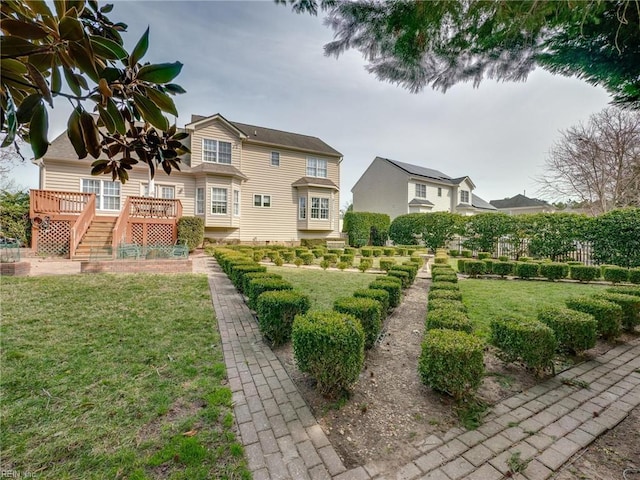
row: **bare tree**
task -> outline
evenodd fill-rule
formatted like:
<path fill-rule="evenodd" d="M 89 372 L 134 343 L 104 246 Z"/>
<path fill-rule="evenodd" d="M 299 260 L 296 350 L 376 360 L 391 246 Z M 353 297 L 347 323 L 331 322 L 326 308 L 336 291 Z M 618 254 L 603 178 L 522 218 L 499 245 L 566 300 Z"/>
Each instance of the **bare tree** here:
<path fill-rule="evenodd" d="M 640 206 L 640 112 L 610 107 L 591 116 L 586 124 L 580 123 L 561 132 L 561 138 L 552 147 L 545 163 L 546 173 L 536 181 L 541 185 L 540 193 L 559 200 L 572 199 L 584 204 L 595 215 L 617 208 L 628 206 Z"/>

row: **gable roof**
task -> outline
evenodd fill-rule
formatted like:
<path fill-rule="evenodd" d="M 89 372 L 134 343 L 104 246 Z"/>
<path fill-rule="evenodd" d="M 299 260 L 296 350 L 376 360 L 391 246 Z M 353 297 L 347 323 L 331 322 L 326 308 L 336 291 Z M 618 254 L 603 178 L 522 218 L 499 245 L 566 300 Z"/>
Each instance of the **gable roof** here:
<path fill-rule="evenodd" d="M 437 170 L 429 168 L 402 162 L 378 156 L 374 160 L 385 161 L 399 168 L 408 174 L 414 176 L 423 177 L 431 180 L 435 180 L 442 183 L 453 185 L 460 185 L 464 180 L 468 180 L 475 188 L 475 186 L 468 176 L 453 178 Z"/>
<path fill-rule="evenodd" d="M 498 209 L 490 203 L 486 201 L 478 196 L 474 194 L 472 194 L 472 206 L 479 209 L 494 211 Z"/>
<path fill-rule="evenodd" d="M 521 194 L 518 194 L 513 197 L 500 200 L 491 200 L 490 204 L 499 209 L 514 208 L 537 207 L 552 207 L 549 203 L 543 200 L 532 198 L 527 197 Z"/>
<path fill-rule="evenodd" d="M 198 124 L 202 124 L 206 121 L 218 118 L 229 125 L 233 130 L 237 130 L 245 140 L 252 142 L 292 148 L 332 156 L 342 157 L 342 154 L 317 137 L 252 125 L 228 120 L 218 113 L 207 117 L 199 115 L 192 115 L 190 126 L 194 127 Z"/>

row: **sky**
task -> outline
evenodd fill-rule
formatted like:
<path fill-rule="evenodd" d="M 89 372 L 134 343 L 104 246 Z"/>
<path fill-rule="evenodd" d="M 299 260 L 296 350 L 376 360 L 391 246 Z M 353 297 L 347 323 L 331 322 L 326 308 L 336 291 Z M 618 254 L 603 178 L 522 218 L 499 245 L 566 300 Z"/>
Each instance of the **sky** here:
<path fill-rule="evenodd" d="M 128 23 L 129 29 L 123 36 L 126 48 L 130 51 L 146 28 L 150 26 L 150 47 L 144 59 L 153 63 L 180 61 L 185 65 L 175 81 L 186 89 L 188 93 L 174 97 L 179 112 L 178 125 L 183 126 L 190 121 L 191 114 L 208 115 L 219 113 L 230 120 L 319 137 L 344 155 L 341 167 L 341 204 L 345 206 L 352 197 L 351 189 L 377 155 L 438 170 L 452 177 L 469 176 L 477 187 L 474 193 L 488 201 L 524 193 L 528 196 L 539 196 L 535 179 L 544 175 L 544 162 L 553 143 L 559 140 L 561 131 L 582 121 L 606 107 L 610 99 L 604 90 L 574 78 L 555 76 L 537 68 L 523 83 L 483 82 L 478 89 L 466 84 L 458 84 L 445 93 L 427 89 L 415 95 L 397 86 L 379 81 L 365 70 L 366 62 L 357 51 L 351 51 L 338 58 L 324 56 L 323 45 L 333 39 L 332 30 L 323 24 L 323 16 L 296 15 L 287 7 L 268 1 L 117 1 L 109 19 Z M 50 114 L 50 141 L 64 131 L 69 112 L 68 106 L 59 98 Z M 28 162 L 12 171 L 11 176 L 19 186 L 38 188 L 38 169 Z"/>

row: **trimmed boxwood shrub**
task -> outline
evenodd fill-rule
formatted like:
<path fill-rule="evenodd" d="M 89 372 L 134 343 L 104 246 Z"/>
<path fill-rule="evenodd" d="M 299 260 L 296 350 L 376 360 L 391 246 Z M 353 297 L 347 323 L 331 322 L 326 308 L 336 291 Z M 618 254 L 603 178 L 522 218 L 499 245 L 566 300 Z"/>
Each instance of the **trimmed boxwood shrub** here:
<path fill-rule="evenodd" d="M 459 272 L 464 272 L 464 264 L 470 259 L 464 258 L 459 258 L 457 261 L 457 267 Z"/>
<path fill-rule="evenodd" d="M 629 282 L 635 284 L 640 284 L 640 268 L 633 268 L 629 270 Z"/>
<path fill-rule="evenodd" d="M 381 248 L 373 248 L 372 252 L 374 257 L 378 257 L 382 256 L 383 252 L 383 249 Z"/>
<path fill-rule="evenodd" d="M 193 252 L 197 247 L 203 243 L 204 239 L 204 234 L 205 228 L 203 219 L 199 217 L 192 217 L 184 216 L 179 218 L 177 224 L 177 239 L 179 244 L 186 244 L 190 252 Z"/>
<path fill-rule="evenodd" d="M 516 276 L 525 279 L 533 278 L 539 276 L 539 271 L 540 265 L 536 263 L 519 261 L 515 263 L 515 267 L 514 272 Z"/>
<path fill-rule="evenodd" d="M 492 268 L 493 274 L 498 275 L 502 277 L 508 276 L 513 274 L 514 266 L 514 262 L 504 261 L 493 262 Z"/>
<path fill-rule="evenodd" d="M 258 296 L 265 291 L 278 290 L 292 290 L 293 286 L 288 281 L 281 279 L 264 277 L 262 278 L 258 277 L 250 280 L 247 284 L 245 292 L 248 298 L 248 304 L 250 308 L 255 309 Z"/>
<path fill-rule="evenodd" d="M 618 304 L 622 309 L 622 324 L 624 328 L 630 331 L 633 331 L 636 325 L 640 325 L 640 297 L 625 294 L 613 293 L 599 293 L 595 296 Z"/>
<path fill-rule="evenodd" d="M 574 310 L 592 315 L 595 319 L 597 323 L 597 330 L 598 334 L 608 340 L 613 340 L 620 334 L 622 322 L 623 311 L 621 306 L 605 299 L 591 296 L 583 296 L 579 297 L 573 297 L 566 300 L 567 307 Z"/>
<path fill-rule="evenodd" d="M 327 253 L 335 254 L 338 256 L 342 255 L 344 250 L 339 248 L 337 249 L 329 249 L 328 248 Z"/>
<path fill-rule="evenodd" d="M 403 247 L 396 247 L 396 251 L 398 256 L 407 256 L 407 249 Z"/>
<path fill-rule="evenodd" d="M 404 271 L 390 269 L 387 273 L 388 276 L 395 277 L 400 279 L 402 283 L 402 288 L 407 288 L 411 286 L 410 275 L 408 272 Z"/>
<path fill-rule="evenodd" d="M 600 270 L 597 266 L 574 265 L 570 265 L 569 275 L 571 279 L 580 281 L 581 282 L 589 282 L 596 279 L 600 277 Z"/>
<path fill-rule="evenodd" d="M 379 289 L 360 289 L 353 292 L 353 296 L 357 298 L 368 298 L 373 299 L 379 302 L 381 306 L 382 317 L 386 316 L 386 315 L 389 310 L 389 293 L 387 290 Z"/>
<path fill-rule="evenodd" d="M 322 269 L 325 270 L 331 265 L 331 264 L 332 263 L 325 259 L 324 259 L 320 261 L 320 264 L 319 264 Z"/>
<path fill-rule="evenodd" d="M 541 263 L 539 271 L 541 276 L 546 278 L 552 281 L 565 278 L 568 276 L 569 270 L 569 265 L 565 263 L 553 262 L 546 263 Z"/>
<path fill-rule="evenodd" d="M 250 273 L 254 273 L 258 272 L 263 273 L 267 271 L 265 266 L 256 264 L 252 265 L 248 264 L 244 264 L 242 265 L 235 265 L 231 270 L 229 277 L 232 282 L 237 289 L 242 292 L 243 286 L 243 278 L 245 274 Z"/>
<path fill-rule="evenodd" d="M 594 347 L 596 344 L 597 330 L 597 322 L 592 315 L 564 307 L 551 306 L 547 306 L 539 309 L 537 316 L 538 320 L 551 328 L 554 332 L 560 348 L 577 354 Z"/>
<path fill-rule="evenodd" d="M 472 333 L 473 329 L 473 325 L 465 312 L 458 310 L 449 310 L 440 308 L 431 310 L 427 313 L 426 326 L 426 330 L 439 329 L 447 329 L 461 331 L 468 333 Z"/>
<path fill-rule="evenodd" d="M 461 256 L 465 258 L 472 258 L 472 251 L 470 250 L 465 249 L 461 251 Z"/>
<path fill-rule="evenodd" d="M 452 249 L 448 252 L 451 257 L 455 257 L 459 256 L 460 253 L 459 250 L 455 249 Z"/>
<path fill-rule="evenodd" d="M 323 259 L 328 261 L 331 263 L 336 263 L 338 259 L 338 255 L 331 253 L 327 253 L 323 255 Z"/>
<path fill-rule="evenodd" d="M 371 298 L 357 297 L 350 297 L 340 298 L 335 300 L 333 308 L 339 312 L 352 315 L 359 320 L 363 328 L 365 336 L 365 349 L 372 348 L 380 333 L 382 326 L 382 311 L 380 302 Z"/>
<path fill-rule="evenodd" d="M 458 278 L 456 274 L 452 273 L 453 274 L 439 274 L 436 276 L 432 276 L 433 281 L 436 282 L 443 282 L 456 283 L 458 282 Z"/>
<path fill-rule="evenodd" d="M 344 255 L 340 255 L 340 262 L 342 262 L 346 263 L 350 266 L 353 265 L 354 259 L 354 255 L 346 254 L 342 254 Z"/>
<path fill-rule="evenodd" d="M 312 253 L 306 252 L 308 253 L 303 253 L 298 256 L 303 261 L 304 265 L 312 265 L 314 261 L 315 257 Z"/>
<path fill-rule="evenodd" d="M 359 263 L 358 268 L 363 273 L 372 268 L 373 264 L 373 260 L 369 258 L 361 258 Z"/>
<path fill-rule="evenodd" d="M 394 282 L 389 280 L 389 277 L 382 277 L 375 280 L 369 285 L 369 288 L 374 289 L 379 289 L 386 290 L 389 294 L 389 304 L 391 308 L 395 308 L 400 304 L 402 288 L 401 283 Z"/>
<path fill-rule="evenodd" d="M 416 265 L 408 265 L 402 264 L 404 265 L 396 265 L 392 266 L 389 272 L 394 271 L 403 271 L 409 274 L 409 284 L 412 284 L 415 280 L 415 278 L 417 274 L 418 269 Z"/>
<path fill-rule="evenodd" d="M 361 247 L 369 244 L 378 245 L 384 245 L 387 239 L 391 221 L 389 215 L 381 213 L 359 212 L 348 211 L 344 214 L 343 231 L 348 233 L 349 245 L 356 247 Z"/>
<path fill-rule="evenodd" d="M 603 276 L 604 280 L 614 283 L 627 282 L 629 277 L 629 270 L 625 268 L 621 267 L 613 266 L 609 266 L 603 269 Z"/>
<path fill-rule="evenodd" d="M 325 252 L 325 250 L 321 248 L 316 248 L 311 251 L 315 258 L 319 258 L 323 256 Z"/>
<path fill-rule="evenodd" d="M 349 247 L 345 247 L 343 251 L 343 253 L 347 255 L 351 255 L 355 256 L 357 253 L 357 248 Z"/>
<path fill-rule="evenodd" d="M 393 256 L 397 253 L 396 252 L 395 248 L 391 247 L 392 248 L 383 248 L 383 254 L 386 256 Z"/>
<path fill-rule="evenodd" d="M 606 292 L 611 293 L 616 293 L 623 294 L 632 295 L 640 297 L 640 286 L 636 287 L 637 286 L 615 286 L 613 287 L 606 288 Z"/>
<path fill-rule="evenodd" d="M 551 328 L 536 320 L 509 318 L 492 320 L 490 324 L 491 331 L 490 342 L 501 351 L 500 356 L 507 362 L 521 361 L 528 367 L 532 369 L 539 375 L 547 368 L 552 366 L 552 361 L 557 345 L 557 341 Z"/>
<path fill-rule="evenodd" d="M 259 262 L 262 261 L 266 254 L 266 251 L 261 249 L 257 249 L 259 250 L 255 250 L 253 254 L 253 259 L 255 262 Z"/>
<path fill-rule="evenodd" d="M 309 253 L 309 249 L 304 247 L 299 247 L 301 248 L 296 248 L 294 249 L 296 257 L 300 257 L 301 259 L 301 255 L 308 253 Z"/>
<path fill-rule="evenodd" d="M 409 258 L 408 262 L 414 263 L 418 265 L 420 268 L 424 263 L 424 258 L 418 255 L 413 255 Z"/>
<path fill-rule="evenodd" d="M 484 343 L 477 337 L 464 332 L 445 329 L 441 330 L 435 329 L 429 331 L 423 342 L 418 365 L 418 371 L 422 382 L 437 391 L 443 392 L 459 400 L 471 395 L 476 391 L 480 384 L 484 375 L 483 353 Z"/>
<path fill-rule="evenodd" d="M 368 247 L 362 247 L 360 250 L 362 256 L 365 257 L 372 257 L 373 255 L 373 249 Z"/>
<path fill-rule="evenodd" d="M 260 329 L 263 335 L 271 342 L 273 346 L 278 346 L 288 342 L 291 336 L 292 325 L 294 318 L 297 314 L 303 314 L 307 312 L 311 305 L 309 297 L 302 293 L 291 290 L 281 290 L 279 291 L 266 291 L 259 295 L 257 299 L 256 310 Z"/>
<path fill-rule="evenodd" d="M 440 265 L 443 264 L 448 264 L 448 258 L 449 257 L 445 256 L 436 255 L 434 258 L 434 264 Z"/>
<path fill-rule="evenodd" d="M 477 260 L 482 260 L 491 258 L 492 254 L 489 252 L 478 252 L 477 258 L 479 259 Z"/>
<path fill-rule="evenodd" d="M 505 255 L 502 255 L 498 256 L 498 261 L 503 262 L 508 262 L 510 260 L 509 256 Z"/>
<path fill-rule="evenodd" d="M 267 278 L 282 279 L 281 275 L 273 273 L 268 272 L 249 272 L 244 274 L 242 278 L 242 288 L 237 289 L 243 293 L 247 292 L 248 284 L 251 280 L 257 278 Z"/>
<path fill-rule="evenodd" d="M 495 261 L 494 259 L 489 258 L 487 259 L 483 259 L 482 261 L 484 264 L 484 273 L 487 274 L 493 274 L 493 265 Z"/>
<path fill-rule="evenodd" d="M 346 391 L 356 382 L 364 364 L 364 331 L 359 321 L 353 316 L 333 311 L 313 311 L 295 317 L 292 330 L 292 343 L 295 361 L 300 370 L 311 375 L 317 382 L 316 388 L 322 395 L 335 398 L 341 395 Z"/>
<path fill-rule="evenodd" d="M 288 250 L 284 250 L 281 252 L 281 256 L 286 263 L 292 263 L 295 257 L 295 253 L 292 251 Z"/>
<path fill-rule="evenodd" d="M 430 290 L 428 296 L 431 299 L 439 299 L 458 300 L 462 300 L 462 293 L 458 290 L 441 290 L 435 289 L 437 290 Z"/>
<path fill-rule="evenodd" d="M 392 266 L 396 264 L 396 260 L 392 258 L 381 258 L 379 261 L 380 269 L 385 271 L 389 271 L 389 270 Z"/>
<path fill-rule="evenodd" d="M 446 290 L 448 290 L 459 291 L 459 287 L 457 283 L 441 282 L 432 282 L 432 283 L 429 288 L 429 291 Z"/>
<path fill-rule="evenodd" d="M 462 301 L 449 299 L 435 298 L 429 297 L 427 307 L 428 311 L 440 309 L 451 311 L 456 311 L 467 312 L 466 308 Z"/>
<path fill-rule="evenodd" d="M 337 265 L 336 265 L 339 270 L 343 271 L 351 266 L 349 263 L 340 261 L 342 262 L 338 262 Z"/>
<path fill-rule="evenodd" d="M 468 275 L 473 278 L 483 274 L 485 271 L 485 265 L 483 261 L 475 260 L 466 260 L 464 263 L 464 272 Z"/>

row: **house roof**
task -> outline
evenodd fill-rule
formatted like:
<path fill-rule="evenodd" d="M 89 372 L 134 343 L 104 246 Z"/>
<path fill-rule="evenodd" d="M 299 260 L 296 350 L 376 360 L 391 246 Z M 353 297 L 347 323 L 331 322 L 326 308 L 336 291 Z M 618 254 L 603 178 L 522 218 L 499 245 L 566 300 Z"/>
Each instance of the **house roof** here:
<path fill-rule="evenodd" d="M 498 209 L 490 203 L 486 201 L 478 196 L 474 194 L 472 194 L 472 203 L 473 207 L 480 209 L 494 211 Z"/>
<path fill-rule="evenodd" d="M 335 190 L 339 190 L 336 184 L 328 178 L 310 177 L 305 176 L 294 182 L 292 186 L 296 187 L 301 186 L 316 186 L 335 189 Z"/>
<path fill-rule="evenodd" d="M 188 169 L 183 169 L 183 171 L 187 171 L 191 173 L 209 173 L 221 176 L 233 177 L 242 179 L 247 181 L 248 177 L 235 167 L 227 164 L 211 163 L 204 162 L 199 165 L 195 167 Z"/>
<path fill-rule="evenodd" d="M 409 203 L 409 205 L 414 205 L 429 206 L 433 206 L 434 204 L 428 200 L 427 199 L 423 199 L 413 198 Z"/>
<path fill-rule="evenodd" d="M 475 188 L 475 186 L 468 176 L 453 178 L 437 170 L 420 166 L 397 161 L 378 156 L 376 159 L 388 162 L 404 171 L 410 175 L 422 177 L 440 182 L 445 184 L 458 185 L 467 179 Z"/>
<path fill-rule="evenodd" d="M 284 131 L 227 120 L 219 114 L 216 114 L 208 117 L 197 115 L 192 115 L 190 126 L 208 119 L 217 117 L 222 119 L 240 132 L 245 136 L 247 141 L 291 148 L 333 156 L 342 157 L 342 154 L 317 137 Z"/>
<path fill-rule="evenodd" d="M 536 207 L 552 207 L 549 203 L 543 200 L 532 198 L 527 197 L 521 194 L 518 194 L 513 197 L 500 200 L 491 200 L 490 204 L 499 209 L 513 208 Z"/>

